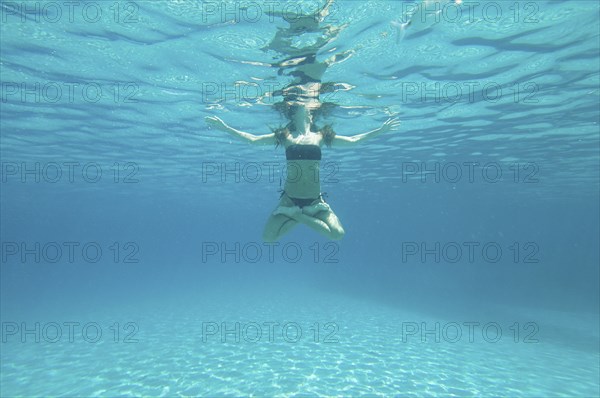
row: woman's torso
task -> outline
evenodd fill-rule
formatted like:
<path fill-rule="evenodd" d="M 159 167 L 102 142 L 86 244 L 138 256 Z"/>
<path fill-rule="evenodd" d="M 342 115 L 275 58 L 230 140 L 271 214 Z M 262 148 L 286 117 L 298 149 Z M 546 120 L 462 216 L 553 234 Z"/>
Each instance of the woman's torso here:
<path fill-rule="evenodd" d="M 287 165 L 286 180 L 284 189 L 287 195 L 294 198 L 299 198 L 306 199 L 319 197 L 321 193 L 319 169 L 321 156 L 321 146 L 323 141 L 321 133 L 309 132 L 311 133 L 302 134 L 295 136 L 289 136 L 284 143 L 286 151 Z"/>

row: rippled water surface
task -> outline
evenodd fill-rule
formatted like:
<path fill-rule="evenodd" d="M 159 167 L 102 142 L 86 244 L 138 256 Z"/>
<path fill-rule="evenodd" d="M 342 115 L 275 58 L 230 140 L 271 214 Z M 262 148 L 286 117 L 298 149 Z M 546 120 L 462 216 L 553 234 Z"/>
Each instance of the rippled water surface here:
<path fill-rule="evenodd" d="M 388 115 L 397 113 L 404 123 L 401 130 L 359 149 L 331 155 L 331 159 L 344 163 L 344 176 L 350 184 L 360 175 L 387 184 L 398 184 L 397 160 L 412 161 L 535 163 L 548 183 L 529 189 L 540 196 L 563 195 L 571 189 L 597 192 L 598 170 L 598 9 L 595 1 L 567 2 L 523 2 L 513 6 L 499 1 L 488 7 L 463 6 L 459 19 L 443 1 L 439 7 L 444 13 L 438 23 L 418 25 L 425 16 L 416 17 L 414 32 L 409 27 L 400 43 L 390 20 L 400 20 L 409 3 L 340 1 L 325 22 L 348 25 L 338 38 L 320 53 L 324 59 L 330 53 L 353 50 L 353 57 L 328 69 L 323 81 L 346 83 L 350 88 L 325 95 L 323 99 L 342 105 L 329 116 L 339 134 L 353 134 L 376 127 Z M 191 189 L 199 175 L 194 166 L 198 159 L 254 159 L 256 149 L 230 144 L 227 138 L 205 130 L 203 116 L 218 114 L 231 124 L 255 133 L 269 133 L 265 124 L 277 125 L 283 122 L 271 106 L 275 99 L 257 97 L 290 82 L 267 66 L 277 55 L 263 49 L 283 22 L 266 16 L 267 6 L 246 14 L 219 12 L 191 1 L 144 1 L 120 6 L 119 19 L 107 4 L 100 6 L 102 20 L 91 24 L 77 12 L 71 22 L 50 23 L 51 14 L 37 22 L 21 23 L 17 16 L 7 15 L 2 30 L 2 82 L 41 85 L 36 94 L 12 93 L 12 86 L 5 88 L 3 102 L 3 155 L 6 160 L 50 160 L 57 154 L 47 149 L 56 145 L 62 158 L 86 161 L 92 152 L 95 160 L 111 163 L 117 155 L 127 161 L 144 162 L 145 178 L 165 182 L 174 189 Z M 54 104 L 56 89 L 62 93 Z M 212 191 L 222 195 L 223 186 Z M 264 159 L 273 152 L 265 149 Z"/>

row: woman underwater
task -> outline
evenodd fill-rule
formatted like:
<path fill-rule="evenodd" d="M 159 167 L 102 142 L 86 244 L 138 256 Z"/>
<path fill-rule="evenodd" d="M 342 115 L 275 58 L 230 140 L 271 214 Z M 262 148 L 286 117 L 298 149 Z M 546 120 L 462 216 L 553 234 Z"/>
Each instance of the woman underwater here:
<path fill-rule="evenodd" d="M 264 241 L 273 242 L 278 240 L 298 224 L 304 224 L 333 240 L 339 240 L 344 236 L 345 232 L 340 221 L 331 208 L 322 198 L 319 174 L 318 172 L 321 158 L 321 149 L 324 145 L 335 148 L 353 145 L 388 131 L 397 129 L 400 122 L 395 118 L 390 118 L 379 128 L 366 133 L 349 136 L 341 136 L 334 133 L 330 126 L 315 130 L 312 115 L 308 107 L 301 103 L 289 103 L 290 122 L 287 126 L 274 130 L 271 134 L 255 135 L 241 131 L 229 126 L 219 118 L 215 116 L 206 117 L 206 122 L 212 127 L 241 138 L 253 144 L 281 145 L 285 148 L 287 161 L 287 173 L 284 188 L 278 206 L 268 219 L 263 234 Z"/>
<path fill-rule="evenodd" d="M 399 128 L 399 120 L 391 117 L 379 128 L 366 133 L 350 136 L 337 136 L 329 124 L 320 128 L 315 125 L 315 115 L 326 107 L 320 100 L 318 95 L 334 88 L 335 84 L 322 84 L 322 76 L 330 65 L 343 61 L 351 55 L 353 51 L 346 51 L 332 56 L 320 63 L 317 59 L 318 51 L 334 40 L 343 27 L 336 27 L 320 24 L 329 13 L 334 0 L 328 0 L 319 13 L 313 15 L 287 14 L 276 15 L 284 18 L 290 25 L 290 29 L 279 29 L 275 37 L 266 49 L 275 50 L 287 57 L 283 60 L 266 66 L 279 68 L 279 75 L 286 71 L 288 76 L 294 76 L 294 81 L 283 89 L 272 94 L 283 96 L 283 101 L 275 104 L 289 122 L 286 126 L 273 130 L 271 134 L 255 135 L 241 131 L 229 126 L 216 116 L 210 116 L 205 119 L 208 125 L 254 144 L 271 144 L 285 148 L 287 163 L 287 172 L 284 188 L 278 205 L 269 218 L 264 229 L 263 238 L 266 242 L 273 242 L 278 240 L 298 224 L 304 224 L 333 240 L 339 240 L 344 236 L 345 232 L 339 219 L 322 197 L 319 173 L 322 146 L 335 147 L 349 146 L 374 137 L 382 133 Z M 318 38 L 311 46 L 295 47 L 294 42 L 298 35 L 319 33 Z"/>

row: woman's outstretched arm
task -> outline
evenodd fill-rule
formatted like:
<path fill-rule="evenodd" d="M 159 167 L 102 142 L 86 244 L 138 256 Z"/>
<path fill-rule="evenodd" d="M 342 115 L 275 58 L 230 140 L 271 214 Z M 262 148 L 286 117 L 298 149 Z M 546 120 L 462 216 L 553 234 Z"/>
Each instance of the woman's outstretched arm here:
<path fill-rule="evenodd" d="M 268 144 L 275 144 L 275 134 L 273 133 L 262 135 L 255 135 L 238 130 L 228 125 L 222 120 L 218 117 L 214 116 L 208 116 L 204 119 L 208 125 L 212 127 L 225 132 L 233 136 L 241 138 L 253 144 L 265 145 Z"/>
<path fill-rule="evenodd" d="M 398 118 L 390 118 L 379 128 L 368 132 L 351 136 L 344 136 L 336 135 L 333 141 L 333 146 L 350 146 L 371 138 L 375 137 L 380 134 L 392 130 L 396 130 L 399 128 L 400 122 Z"/>

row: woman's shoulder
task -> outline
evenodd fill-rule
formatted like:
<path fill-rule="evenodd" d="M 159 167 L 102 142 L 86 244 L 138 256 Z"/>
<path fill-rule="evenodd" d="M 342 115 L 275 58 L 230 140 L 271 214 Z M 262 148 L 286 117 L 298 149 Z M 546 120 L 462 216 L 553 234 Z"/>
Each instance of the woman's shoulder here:
<path fill-rule="evenodd" d="M 285 147 L 288 145 L 287 143 L 291 137 L 291 133 L 287 127 L 280 127 L 278 128 L 272 128 L 272 133 L 274 134 L 275 142 L 277 146 L 281 145 Z"/>

